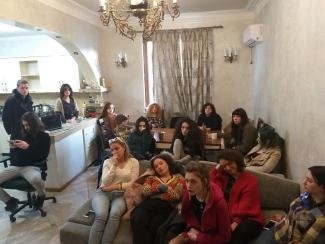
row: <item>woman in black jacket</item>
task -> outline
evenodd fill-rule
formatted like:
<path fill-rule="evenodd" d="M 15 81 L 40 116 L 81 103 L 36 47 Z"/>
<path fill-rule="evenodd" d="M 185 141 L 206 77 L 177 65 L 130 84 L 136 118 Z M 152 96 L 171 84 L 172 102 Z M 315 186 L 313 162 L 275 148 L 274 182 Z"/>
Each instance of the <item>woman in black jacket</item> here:
<path fill-rule="evenodd" d="M 44 132 L 43 124 L 35 114 L 31 112 L 28 112 L 23 115 L 21 120 L 22 136 L 15 140 L 10 140 L 11 153 L 10 151 L 11 163 L 10 167 L 3 169 L 0 173 L 0 184 L 13 178 L 20 176 L 24 178 L 35 188 L 38 193 L 34 206 L 35 210 L 42 207 L 45 197 L 45 187 L 44 182 L 41 177 L 41 170 L 35 164 L 47 159 L 50 148 L 50 138 L 48 134 Z M 18 199 L 11 197 L 0 187 L 0 198 L 6 205 L 6 210 L 12 212 L 16 210 L 18 206 Z"/>

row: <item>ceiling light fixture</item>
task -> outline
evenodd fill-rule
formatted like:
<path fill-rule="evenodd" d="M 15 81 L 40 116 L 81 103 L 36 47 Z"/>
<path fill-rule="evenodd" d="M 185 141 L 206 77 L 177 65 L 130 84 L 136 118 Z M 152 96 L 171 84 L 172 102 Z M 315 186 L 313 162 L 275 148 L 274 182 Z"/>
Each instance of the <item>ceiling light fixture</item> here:
<path fill-rule="evenodd" d="M 108 26 L 110 21 L 113 21 L 114 24 L 118 33 L 130 39 L 134 40 L 135 37 L 138 31 L 130 22 L 129 19 L 132 16 L 139 18 L 139 24 L 142 29 L 141 31 L 144 40 L 149 40 L 153 33 L 157 30 L 161 28 L 161 23 L 164 19 L 165 11 L 167 11 L 173 20 L 180 16 L 179 5 L 177 4 L 177 0 L 99 0 L 100 7 L 99 11 L 101 20 L 104 26 Z"/>

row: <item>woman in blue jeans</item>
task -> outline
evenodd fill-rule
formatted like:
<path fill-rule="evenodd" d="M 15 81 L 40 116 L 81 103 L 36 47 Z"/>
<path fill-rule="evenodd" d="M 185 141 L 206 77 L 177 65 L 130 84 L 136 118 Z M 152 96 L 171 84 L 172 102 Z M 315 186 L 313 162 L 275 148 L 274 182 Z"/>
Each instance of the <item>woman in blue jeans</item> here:
<path fill-rule="evenodd" d="M 130 155 L 128 147 L 124 140 L 118 137 L 108 141 L 113 155 L 110 159 L 105 160 L 103 165 L 102 182 L 92 201 L 92 207 L 95 213 L 95 220 L 92 226 L 88 243 L 91 244 L 103 243 L 108 244 L 112 243 L 116 235 L 119 225 L 121 217 L 126 210 L 126 205 L 123 196 L 124 191 L 139 175 L 139 162 Z"/>

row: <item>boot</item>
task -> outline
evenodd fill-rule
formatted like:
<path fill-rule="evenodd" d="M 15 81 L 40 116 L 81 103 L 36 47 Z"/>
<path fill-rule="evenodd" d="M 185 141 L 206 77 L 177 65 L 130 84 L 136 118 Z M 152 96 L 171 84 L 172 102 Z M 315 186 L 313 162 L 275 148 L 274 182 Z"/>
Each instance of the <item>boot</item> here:
<path fill-rule="evenodd" d="M 19 201 L 17 198 L 11 197 L 6 203 L 6 205 L 5 210 L 10 212 L 13 213 L 17 210 Z"/>

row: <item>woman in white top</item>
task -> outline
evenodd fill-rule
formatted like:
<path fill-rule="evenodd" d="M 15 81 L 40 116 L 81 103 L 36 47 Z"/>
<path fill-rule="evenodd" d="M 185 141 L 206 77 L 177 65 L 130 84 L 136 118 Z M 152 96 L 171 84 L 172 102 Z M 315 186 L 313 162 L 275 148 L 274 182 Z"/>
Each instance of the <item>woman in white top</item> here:
<path fill-rule="evenodd" d="M 73 97 L 73 92 L 71 86 L 68 84 L 63 84 L 60 89 L 60 98 L 57 99 L 56 104 L 55 111 L 61 115 L 61 120 L 64 122 L 70 122 L 74 121 L 74 119 L 78 117 L 79 111 L 79 107 L 78 109 L 77 103 Z"/>
<path fill-rule="evenodd" d="M 136 180 L 139 175 L 139 162 L 130 155 L 128 146 L 120 137 L 109 140 L 109 143 L 113 156 L 110 158 L 104 161 L 103 165 L 102 182 L 92 201 L 92 207 L 95 213 L 95 220 L 91 228 L 89 240 L 88 244 L 103 243 L 108 244 L 112 243 L 116 235 L 119 225 L 121 216 L 123 215 L 126 209 L 126 205 L 123 196 L 124 190 L 131 185 L 134 180 Z"/>

